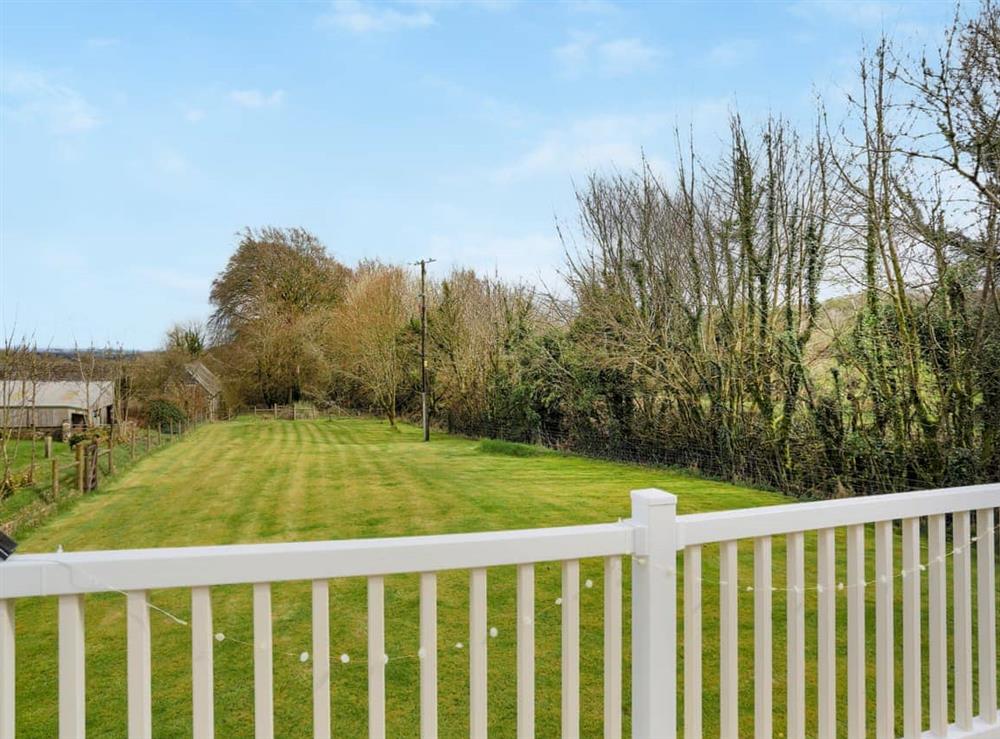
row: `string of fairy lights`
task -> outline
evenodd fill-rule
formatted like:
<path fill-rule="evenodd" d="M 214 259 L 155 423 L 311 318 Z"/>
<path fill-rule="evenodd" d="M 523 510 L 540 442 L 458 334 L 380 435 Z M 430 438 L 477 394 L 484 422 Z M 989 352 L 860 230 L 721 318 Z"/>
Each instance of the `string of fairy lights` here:
<path fill-rule="evenodd" d="M 907 578 L 927 571 L 931 564 L 944 564 L 946 560 L 969 550 L 982 539 L 995 537 L 1000 528 L 999 524 L 983 532 L 970 536 L 968 545 L 955 546 L 926 563 L 922 562 L 912 569 L 901 569 L 890 574 L 881 574 L 873 580 L 863 579 L 857 582 L 837 581 L 833 587 L 838 593 L 887 584 L 891 581 Z M 99 580 L 79 566 L 58 559 L 40 559 L 33 557 L 34 562 L 51 564 L 71 569 L 75 576 L 80 575 L 105 593 L 112 593 L 128 596 L 127 592 Z M 770 591 L 774 593 L 790 593 L 798 595 L 808 592 L 825 593 L 827 588 L 821 582 L 814 585 L 796 585 L 789 587 L 770 586 Z M 551 611 L 562 608 L 564 597 L 558 596 L 541 608 L 535 608 L 533 616 L 525 618 L 526 625 L 534 625 Z M 157 612 L 176 625 L 191 628 L 190 621 L 154 603 L 147 598 L 144 604 L 151 610 Z M 235 644 L 254 650 L 259 647 L 252 643 L 218 630 L 213 636 L 217 644 Z M 422 645 L 415 653 L 406 653 L 394 656 L 383 654 L 383 664 L 407 660 L 425 660 L 428 653 Z M 368 665 L 369 659 L 357 659 L 351 656 L 351 651 L 341 652 L 334 663 L 344 667 Z M 309 651 L 290 652 L 276 651 L 269 645 L 273 655 L 285 656 L 304 664 L 311 662 L 313 658 Z M 440 647 L 437 653 L 462 652 L 467 647 L 464 641 L 457 641 L 452 644 Z M 724 580 L 699 577 L 698 582 L 703 585 L 726 587 L 734 583 Z M 501 634 L 498 627 L 492 625 L 487 632 L 489 639 L 498 639 Z M 632 559 L 638 566 L 648 566 L 649 558 L 633 555 Z M 666 575 L 677 577 L 677 568 L 656 566 Z M 594 581 L 588 577 L 583 583 L 583 592 L 594 589 Z M 753 585 L 747 585 L 741 588 L 737 586 L 737 592 L 752 593 L 758 589 Z M 63 552 L 61 546 L 56 553 Z"/>
<path fill-rule="evenodd" d="M 101 589 L 100 592 L 128 596 L 128 592 L 100 580 L 80 567 L 62 560 L 38 558 L 33 556 L 32 562 L 56 565 L 71 570 L 75 576 L 81 575 L 92 585 Z M 190 621 L 170 611 L 155 604 L 147 598 L 144 603 L 146 607 L 162 615 L 172 623 L 187 628 L 191 627 Z M 233 636 L 223 631 L 216 631 L 213 635 L 214 641 L 219 644 L 235 644 L 254 650 L 259 648 L 255 644 Z M 391 657 L 387 654 L 383 655 L 383 664 L 408 660 L 425 660 L 428 651 L 422 646 L 415 653 L 403 654 Z M 564 599 L 560 596 L 544 607 L 535 609 L 534 616 L 525 622 L 530 624 L 537 622 L 538 617 L 562 606 Z M 310 662 L 313 658 L 309 651 L 294 652 L 276 651 L 271 647 L 271 655 L 278 655 L 292 658 L 303 664 Z M 369 660 L 353 658 L 349 651 L 340 654 L 336 661 L 343 666 L 360 666 L 369 664 Z M 457 641 L 452 646 L 439 648 L 439 653 L 460 652 L 466 649 L 465 641 Z M 491 626 L 487 632 L 489 639 L 496 639 L 500 637 L 499 627 Z M 594 581 L 588 577 L 583 584 L 585 591 L 594 588 Z M 64 553 L 61 545 L 55 553 Z"/>
<path fill-rule="evenodd" d="M 887 584 L 892 581 L 905 579 L 926 571 L 931 564 L 944 564 L 947 559 L 961 554 L 982 539 L 995 537 L 1000 528 L 999 524 L 983 532 L 979 532 L 969 537 L 969 546 L 956 546 L 925 563 L 918 563 L 915 568 L 895 570 L 892 575 L 884 574 L 879 575 L 873 580 L 864 579 L 850 584 L 838 579 L 834 586 L 835 591 L 842 592 Z M 807 585 L 786 587 L 770 586 L 770 591 L 776 593 L 785 593 L 802 594 L 808 592 L 815 592 L 819 594 L 826 592 L 826 586 L 821 583 Z M 725 580 L 699 577 L 697 582 L 714 586 L 723 587 L 733 584 Z M 758 589 L 753 585 L 748 585 L 738 588 L 738 592 L 751 593 Z M 663 572 L 673 575 L 677 574 L 677 569 L 662 567 Z M 646 558 L 635 557 L 640 564 L 646 564 Z"/>

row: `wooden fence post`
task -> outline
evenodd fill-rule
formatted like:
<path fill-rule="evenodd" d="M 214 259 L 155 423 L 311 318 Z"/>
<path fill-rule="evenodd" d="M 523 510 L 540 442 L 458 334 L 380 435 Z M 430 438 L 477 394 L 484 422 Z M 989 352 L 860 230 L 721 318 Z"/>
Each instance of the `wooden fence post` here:
<path fill-rule="evenodd" d="M 47 459 L 51 459 L 53 455 L 53 439 L 51 435 L 46 435 L 44 438 L 44 457 Z"/>
<path fill-rule="evenodd" d="M 157 446 L 160 446 L 162 443 L 162 431 L 160 427 L 158 425 L 157 432 Z"/>
<path fill-rule="evenodd" d="M 95 489 L 99 480 L 99 447 L 95 444 L 85 447 L 83 456 L 84 460 L 84 491 L 89 492 Z"/>
<path fill-rule="evenodd" d="M 632 733 L 635 738 L 654 737 L 661 739 L 674 739 L 676 735 L 676 666 L 677 654 L 676 631 L 676 559 L 676 496 L 655 489 L 631 491 L 632 521 L 636 528 L 636 554 L 632 560 Z"/>
<path fill-rule="evenodd" d="M 273 404 L 273 416 L 274 420 L 277 420 L 278 416 L 278 408 L 277 404 Z"/>
<path fill-rule="evenodd" d="M 78 492 L 82 493 L 85 492 L 84 481 L 84 465 L 83 442 L 80 442 L 76 447 L 77 485 Z"/>
<path fill-rule="evenodd" d="M 51 467 L 52 475 L 51 484 L 52 496 L 55 500 L 59 493 L 59 480 L 58 473 L 59 475 L 58 461 L 54 457 L 51 461 Z"/>
<path fill-rule="evenodd" d="M 113 429 L 109 435 L 108 446 L 108 474 L 111 475 L 115 473 L 114 460 L 114 430 Z"/>

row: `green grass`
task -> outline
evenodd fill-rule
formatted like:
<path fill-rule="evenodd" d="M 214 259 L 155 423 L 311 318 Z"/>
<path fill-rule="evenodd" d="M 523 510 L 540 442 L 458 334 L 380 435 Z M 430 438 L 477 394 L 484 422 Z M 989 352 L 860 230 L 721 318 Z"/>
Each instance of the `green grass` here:
<path fill-rule="evenodd" d="M 35 440 L 34 473 L 31 483 L 19 485 L 11 495 L 0 501 L 0 523 L 15 523 L 14 533 L 18 539 L 24 538 L 29 531 L 56 512 L 71 506 L 76 496 L 77 474 L 75 453 L 66 442 L 53 441 L 53 459 L 57 461 L 59 484 L 58 497 L 53 498 L 52 473 L 52 459 L 44 459 L 44 440 Z M 116 477 L 128 469 L 147 453 L 147 432 L 141 428 L 137 433 L 134 454 L 129 444 L 117 443 L 114 448 L 114 462 Z M 25 479 L 32 462 L 32 441 L 13 439 L 8 446 L 13 473 L 16 479 Z M 170 434 L 158 435 L 151 431 L 148 435 L 151 452 L 172 441 Z M 99 462 L 99 486 L 114 483 L 107 479 L 107 457 L 102 453 Z"/>
<path fill-rule="evenodd" d="M 44 441 L 36 440 L 34 444 L 34 460 L 35 468 L 32 483 L 19 487 L 0 503 L 0 521 L 7 521 L 21 511 L 41 499 L 41 494 L 51 489 L 52 471 L 51 460 L 44 458 Z M 32 461 L 32 444 L 30 440 L 12 439 L 8 444 L 12 472 L 16 478 L 23 478 L 28 474 Z M 75 473 L 71 468 L 74 461 L 73 453 L 66 442 L 53 441 L 53 457 L 59 464 L 60 485 L 69 485 L 75 478 Z"/>
<path fill-rule="evenodd" d="M 629 516 L 629 489 L 658 486 L 678 495 L 681 514 L 788 502 L 783 496 L 650 468 L 614 464 L 545 452 L 525 456 L 518 446 L 436 436 L 431 444 L 421 444 L 419 430 L 404 425 L 398 432 L 379 422 L 355 420 L 278 422 L 245 420 L 204 426 L 119 475 L 97 494 L 76 500 L 71 509 L 31 532 L 22 542 L 23 552 L 196 545 L 314 540 L 477 531 L 607 522 Z M 332 707 L 335 736 L 354 737 L 367 733 L 365 580 L 356 578 L 331 582 Z M 251 587 L 213 588 L 214 629 L 228 637 L 215 648 L 217 736 L 253 735 Z M 274 585 L 275 723 L 280 736 L 305 736 L 311 732 L 311 668 L 298 655 L 310 649 L 310 598 L 308 582 Z M 126 713 L 124 597 L 113 594 L 87 597 L 88 735 L 123 737 Z M 17 605 L 18 736 L 47 737 L 56 734 L 56 608 L 52 598 L 23 600 Z M 386 581 L 387 711 L 389 737 L 418 735 L 417 577 L 395 576 Z M 468 574 L 457 570 L 439 576 L 439 701 L 441 737 L 468 735 L 467 652 L 453 645 L 468 642 Z M 154 734 L 167 737 L 190 735 L 190 632 L 153 612 L 153 682 Z M 500 634 L 489 642 L 489 726 L 494 736 L 512 736 L 516 722 L 514 569 L 489 570 L 489 622 Z M 559 735 L 559 564 L 547 562 L 536 567 L 537 735 Z M 581 591 L 581 728 L 584 736 L 599 736 L 602 722 L 602 562 L 585 560 L 580 578 L 594 583 Z M 718 586 L 717 547 L 706 547 L 704 557 L 704 610 L 705 734 L 718 730 Z M 741 735 L 753 734 L 752 594 L 740 592 Z M 784 596 L 774 597 L 775 644 L 774 683 L 776 733 L 784 730 Z M 807 598 L 807 705 L 815 706 L 815 595 Z M 152 593 L 150 600 L 186 619 L 191 609 L 188 592 L 165 591 Z M 775 586 L 784 585 L 784 541 L 774 541 Z M 845 603 L 838 597 L 838 656 L 843 676 Z M 752 578 L 752 546 L 740 546 L 740 582 Z M 807 537 L 807 578 L 815 583 L 815 537 Z M 843 540 L 838 537 L 838 577 L 844 577 Z M 869 593 L 869 633 L 874 634 L 873 593 Z M 626 596 L 624 636 L 628 651 L 629 620 Z M 807 734 L 815 734 L 815 715 L 809 713 Z M 340 664 L 340 653 L 350 654 L 350 664 Z M 867 683 L 874 696 L 874 673 Z"/>
<path fill-rule="evenodd" d="M 533 457 L 545 454 L 552 454 L 553 452 L 542 447 L 525 444 L 506 441 L 502 440 L 484 439 L 478 444 L 478 450 L 484 453 L 520 457 Z"/>

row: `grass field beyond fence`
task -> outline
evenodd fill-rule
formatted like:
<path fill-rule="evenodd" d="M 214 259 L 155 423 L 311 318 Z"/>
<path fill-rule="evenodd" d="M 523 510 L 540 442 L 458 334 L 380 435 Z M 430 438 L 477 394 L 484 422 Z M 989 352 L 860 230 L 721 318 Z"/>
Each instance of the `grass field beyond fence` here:
<path fill-rule="evenodd" d="M 8 442 L 12 474 L 19 479 L 26 478 L 34 459 L 34 473 L 32 482 L 19 485 L 9 496 L 0 501 L 0 527 L 18 539 L 26 538 L 29 531 L 50 518 L 56 513 L 73 505 L 78 494 L 78 471 L 76 453 L 67 442 L 52 440 L 52 459 L 44 459 L 44 437 L 34 441 L 22 439 Z M 179 428 L 175 434 L 161 433 L 145 428 L 135 428 L 134 444 L 119 437 L 113 447 L 115 475 L 119 475 L 148 453 L 180 438 Z M 115 480 L 108 480 L 107 441 L 101 439 L 98 461 L 98 488 L 113 484 Z M 52 460 L 57 464 L 58 494 L 53 489 Z"/>
<path fill-rule="evenodd" d="M 424 445 L 417 429 L 355 419 L 279 422 L 244 420 L 203 426 L 178 443 L 147 458 L 24 539 L 21 552 L 75 550 L 317 540 L 480 531 L 609 522 L 629 515 L 629 490 L 656 486 L 678 495 L 680 514 L 787 502 L 786 497 L 654 469 L 614 464 L 497 444 L 441 436 Z M 226 637 L 214 645 L 217 736 L 253 736 L 251 586 L 213 588 L 214 631 Z M 365 580 L 356 578 L 330 582 L 333 735 L 351 737 L 367 734 Z M 17 602 L 17 719 L 20 737 L 49 737 L 56 733 L 57 638 L 55 598 Z M 275 725 L 279 737 L 311 734 L 311 665 L 300 656 L 311 648 L 309 583 L 274 585 Z M 126 718 L 124 597 L 112 593 L 86 598 L 88 731 L 91 736 L 124 736 Z M 418 579 L 416 575 L 386 578 L 387 716 L 389 737 L 418 735 Z M 439 575 L 439 703 L 441 737 L 468 735 L 468 652 L 455 645 L 468 643 L 468 573 L 459 571 Z M 190 633 L 187 628 L 153 612 L 153 685 L 154 735 L 168 737 L 190 736 Z M 489 570 L 489 625 L 497 630 L 489 645 L 489 723 L 492 736 L 515 735 L 515 595 L 514 568 Z M 547 563 L 536 567 L 537 735 L 559 736 L 559 564 Z M 582 562 L 581 615 L 582 735 L 599 736 L 602 723 L 602 562 Z M 707 547 L 704 560 L 705 735 L 718 734 L 718 587 L 717 548 Z M 753 734 L 752 592 L 741 605 L 741 735 Z M 775 727 L 784 727 L 784 598 L 775 593 Z M 151 601 L 187 621 L 191 595 L 185 590 L 153 592 Z M 815 676 L 815 596 L 807 600 L 807 671 Z M 751 582 L 752 546 L 740 547 L 740 578 Z M 775 585 L 784 582 L 784 542 L 775 540 Z M 807 577 L 815 582 L 815 536 L 807 538 Z M 625 648 L 629 651 L 628 569 L 626 565 Z M 844 576 L 842 532 L 838 537 L 838 579 Z M 874 633 L 873 596 L 869 592 L 869 634 Z M 815 686 L 809 681 L 806 705 L 815 706 Z M 845 624 L 844 602 L 838 603 L 838 626 Z M 837 637 L 842 672 L 846 644 Z M 815 729 L 815 716 L 808 716 L 807 735 Z"/>

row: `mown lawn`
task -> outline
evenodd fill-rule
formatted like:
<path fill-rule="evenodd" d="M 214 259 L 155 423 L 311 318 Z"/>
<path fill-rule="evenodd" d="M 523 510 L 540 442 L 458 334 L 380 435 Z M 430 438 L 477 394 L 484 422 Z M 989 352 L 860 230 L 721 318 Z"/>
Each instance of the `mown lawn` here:
<path fill-rule="evenodd" d="M 782 496 L 643 467 L 619 465 L 548 453 L 516 457 L 493 445 L 441 435 L 422 445 L 418 430 L 404 425 L 398 432 L 376 421 L 342 419 L 294 422 L 241 420 L 200 427 L 185 439 L 150 456 L 21 541 L 23 552 L 221 544 L 446 533 L 605 522 L 629 516 L 629 489 L 655 486 L 677 494 L 681 513 L 788 502 Z M 276 584 L 273 593 L 275 648 L 275 726 L 279 736 L 305 736 L 311 733 L 311 665 L 298 656 L 311 648 L 309 583 Z M 215 629 L 227 638 L 215 645 L 217 736 L 253 735 L 251 587 L 213 589 Z M 334 735 L 352 737 L 367 734 L 365 582 L 360 578 L 330 583 Z M 125 598 L 111 593 L 87 598 L 88 727 L 90 736 L 125 736 Z M 18 735 L 47 738 L 56 732 L 56 616 L 54 599 L 20 601 L 17 607 Z M 417 577 L 397 576 L 386 582 L 387 708 L 389 737 L 418 736 Z M 454 646 L 468 641 L 468 573 L 450 571 L 439 576 L 440 736 L 456 737 L 468 734 L 467 652 Z M 153 612 L 153 691 L 155 736 L 190 736 L 190 635 L 187 629 Z M 499 632 L 490 642 L 489 729 L 494 736 L 513 736 L 516 721 L 514 569 L 497 567 L 489 572 L 489 624 Z M 537 735 L 559 736 L 559 564 L 549 563 L 536 567 Z M 581 590 L 582 735 L 599 736 L 602 728 L 602 562 L 584 561 L 580 578 L 593 584 Z M 718 734 L 718 601 L 716 549 L 705 548 L 705 734 Z M 741 733 L 753 734 L 752 593 L 741 593 Z M 775 593 L 775 733 L 784 730 L 784 597 Z M 807 601 L 808 705 L 815 705 L 815 593 Z M 165 591 L 152 593 L 153 602 L 187 620 L 191 608 L 188 592 Z M 740 578 L 749 583 L 752 571 L 752 546 L 740 547 Z M 775 541 L 775 586 L 784 583 L 784 547 Z M 807 577 L 815 581 L 815 540 L 807 538 Z M 838 537 L 838 577 L 843 577 L 843 537 Z M 873 593 L 869 593 L 869 632 L 873 633 Z M 628 650 L 628 604 L 626 596 L 624 633 Z M 807 735 L 815 732 L 815 716 L 809 716 Z M 840 598 L 839 627 L 846 622 Z"/>

